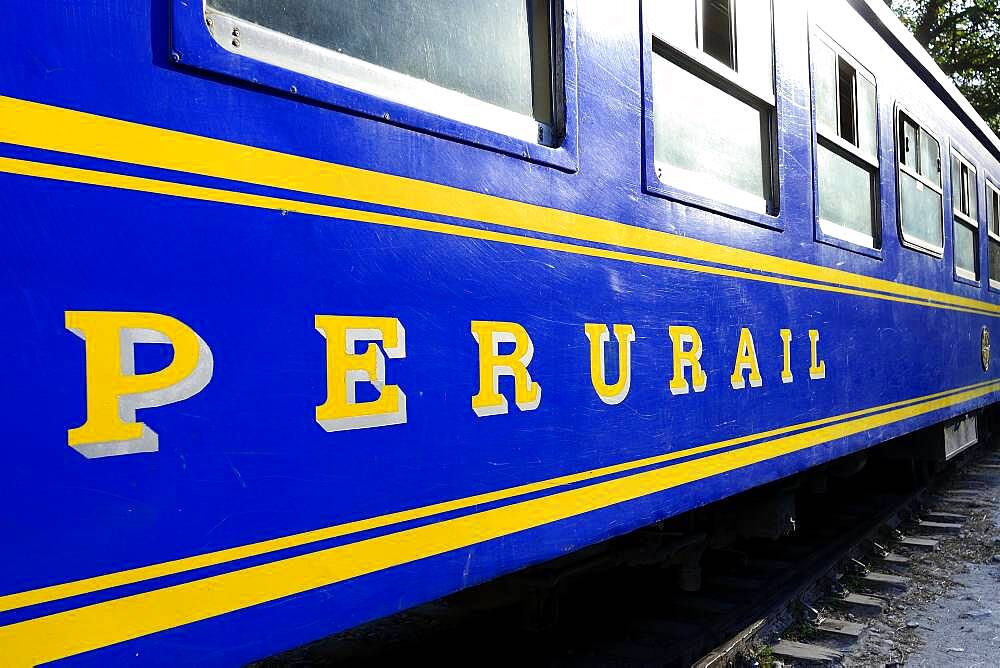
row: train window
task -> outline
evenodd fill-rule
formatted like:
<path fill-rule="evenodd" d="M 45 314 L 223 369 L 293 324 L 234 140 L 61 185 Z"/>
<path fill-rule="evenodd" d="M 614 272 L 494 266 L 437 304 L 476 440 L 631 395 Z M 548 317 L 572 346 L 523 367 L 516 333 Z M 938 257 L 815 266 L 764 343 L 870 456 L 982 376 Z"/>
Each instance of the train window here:
<path fill-rule="evenodd" d="M 558 112 L 554 100 L 554 5 L 548 0 L 359 0 L 275 2 L 271 0 L 206 0 L 206 19 L 217 41 L 227 48 L 262 61 L 435 114 L 534 142 L 553 143 Z"/>
<path fill-rule="evenodd" d="M 647 17 L 653 37 L 652 89 L 654 102 L 653 125 L 653 151 L 657 176 L 665 185 L 751 211 L 766 214 L 774 211 L 776 200 L 776 180 L 773 176 L 775 147 L 773 54 L 770 0 L 649 0 Z"/>
<path fill-rule="evenodd" d="M 951 177 L 953 209 L 954 258 L 956 274 L 970 280 L 978 280 L 978 247 L 977 174 L 975 168 L 957 153 L 953 152 Z"/>
<path fill-rule="evenodd" d="M 943 255 L 943 197 L 939 142 L 904 111 L 899 111 L 898 150 L 899 215 L 901 235 L 904 243 L 936 255 Z"/>
<path fill-rule="evenodd" d="M 823 234 L 869 248 L 876 248 L 880 244 L 878 218 L 878 185 L 879 163 L 877 152 L 876 88 L 872 75 L 824 36 L 817 35 L 812 47 L 813 74 L 816 115 L 818 224 Z"/>
<path fill-rule="evenodd" d="M 989 280 L 991 288 L 1000 289 L 1000 190 L 987 180 L 986 190 L 987 196 L 987 221 L 988 243 Z"/>

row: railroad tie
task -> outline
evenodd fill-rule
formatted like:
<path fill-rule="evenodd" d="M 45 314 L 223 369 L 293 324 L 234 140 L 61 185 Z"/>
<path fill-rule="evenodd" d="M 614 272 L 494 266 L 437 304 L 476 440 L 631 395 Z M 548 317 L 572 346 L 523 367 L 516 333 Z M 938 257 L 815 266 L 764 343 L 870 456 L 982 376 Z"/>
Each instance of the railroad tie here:
<path fill-rule="evenodd" d="M 836 650 L 824 646 L 793 641 L 782 640 L 771 646 L 772 654 L 777 657 L 790 660 L 825 665 L 839 664 L 844 658 L 844 654 Z"/>

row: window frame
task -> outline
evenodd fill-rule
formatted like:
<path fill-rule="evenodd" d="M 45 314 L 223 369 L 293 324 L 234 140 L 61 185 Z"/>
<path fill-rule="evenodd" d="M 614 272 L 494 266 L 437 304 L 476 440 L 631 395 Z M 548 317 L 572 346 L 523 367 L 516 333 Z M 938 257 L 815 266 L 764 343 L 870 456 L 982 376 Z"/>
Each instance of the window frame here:
<path fill-rule="evenodd" d="M 893 124 L 894 134 L 893 146 L 894 174 L 896 189 L 896 223 L 901 246 L 943 260 L 947 239 L 945 226 L 947 221 L 945 201 L 945 189 L 944 166 L 941 167 L 941 185 L 936 185 L 923 176 L 902 164 L 899 139 L 902 126 L 902 116 L 906 116 L 920 129 L 937 142 L 939 149 L 939 160 L 943 160 L 944 146 L 939 134 L 932 132 L 927 124 L 918 116 L 912 113 L 906 105 L 897 102 L 894 107 L 894 120 Z M 938 193 L 941 200 L 941 247 L 934 246 L 908 236 L 903 228 L 901 186 L 901 175 L 905 168 L 905 173 Z"/>
<path fill-rule="evenodd" d="M 949 197 L 952 201 L 951 212 L 952 257 L 953 273 L 953 280 L 975 286 L 980 286 L 980 279 L 977 274 L 981 270 L 982 248 L 980 226 L 979 177 L 981 171 L 975 163 L 965 157 L 967 154 L 952 140 L 949 147 Z M 952 166 L 952 159 L 957 159 L 972 172 L 974 190 L 970 194 L 975 200 L 976 216 L 973 217 L 960 211 L 954 200 L 954 183 L 955 175 Z M 955 224 L 961 224 L 973 230 L 976 243 L 974 250 L 974 259 L 975 271 L 971 274 L 966 270 L 958 266 L 956 260 L 956 247 Z"/>
<path fill-rule="evenodd" d="M 427 134 L 460 141 L 572 172 L 578 169 L 578 126 L 576 36 L 576 0 L 553 0 L 552 50 L 553 142 L 529 141 L 524 134 L 513 133 L 501 123 L 475 123 L 464 110 L 453 115 L 442 115 L 413 104 L 408 104 L 292 69 L 289 64 L 277 65 L 222 46 L 212 34 L 206 18 L 206 3 L 202 0 L 171 0 L 172 12 L 171 57 L 175 66 L 206 70 L 271 90 L 277 95 L 335 106 L 380 122 L 404 127 Z M 440 87 L 425 81 L 428 91 L 441 91 Z M 372 64 L 387 73 L 400 74 Z M 257 26 L 258 31 L 273 32 Z M 302 41 L 285 35 L 287 40 Z"/>
<path fill-rule="evenodd" d="M 990 268 L 990 255 L 992 251 L 992 244 L 996 242 L 1000 253 L 1000 210 L 997 215 L 998 233 L 994 233 L 990 228 L 989 214 L 990 200 L 990 190 L 996 192 L 1000 200 L 1000 182 L 994 179 L 987 174 L 984 174 L 984 182 L 985 186 L 984 190 L 986 197 L 986 215 L 985 219 L 986 235 L 985 255 L 986 259 L 985 266 L 986 270 L 985 272 L 986 284 L 990 291 L 1000 293 L 1000 280 L 995 280 L 991 277 Z"/>
<path fill-rule="evenodd" d="M 882 117 L 879 101 L 879 87 L 874 74 L 859 61 L 824 29 L 813 25 L 809 33 L 809 92 L 811 104 L 813 171 L 812 169 L 814 235 L 815 241 L 878 259 L 884 259 L 884 223 L 882 209 L 882 169 L 883 165 L 881 129 Z M 844 60 L 855 70 L 855 77 L 862 76 L 875 88 L 875 147 L 874 156 L 868 155 L 858 147 L 844 139 L 838 134 L 832 137 L 820 131 L 820 127 L 816 91 L 814 44 L 817 39 L 834 52 L 836 57 Z M 833 145 L 827 149 L 856 164 L 861 163 L 868 167 L 872 185 L 872 244 L 868 245 L 859 241 L 862 234 L 820 217 L 819 152 L 821 144 Z M 859 133 L 858 120 L 857 85 L 855 85 L 855 135 Z M 837 94 L 837 119 L 840 123 L 840 100 Z"/>
<path fill-rule="evenodd" d="M 771 0 L 772 12 L 769 24 L 771 31 L 771 91 L 763 90 L 748 78 L 727 67 L 710 55 L 696 48 L 687 48 L 669 43 L 654 37 L 648 17 L 651 13 L 647 5 L 656 0 L 643 0 L 640 4 L 640 18 L 642 42 L 643 167 L 643 191 L 678 203 L 695 207 L 778 231 L 784 228 L 782 216 L 784 189 L 780 188 L 780 176 L 785 170 L 785 159 L 780 151 L 783 144 L 778 120 L 783 112 L 784 101 L 776 93 L 777 79 L 774 7 L 776 0 Z M 768 211 L 764 212 L 726 202 L 725 194 L 717 195 L 691 191 L 661 180 L 655 157 L 654 97 L 653 92 L 652 69 L 655 58 L 664 58 L 750 106 L 769 105 L 769 114 L 767 136 L 761 139 L 770 156 L 770 163 L 764 170 L 769 182 L 770 196 Z M 654 46 L 654 38 L 659 43 L 660 51 L 670 52 L 670 56 L 661 55 Z M 701 30 L 700 8 L 697 12 L 698 29 Z M 734 49 L 738 49 L 738 43 L 734 43 Z"/>

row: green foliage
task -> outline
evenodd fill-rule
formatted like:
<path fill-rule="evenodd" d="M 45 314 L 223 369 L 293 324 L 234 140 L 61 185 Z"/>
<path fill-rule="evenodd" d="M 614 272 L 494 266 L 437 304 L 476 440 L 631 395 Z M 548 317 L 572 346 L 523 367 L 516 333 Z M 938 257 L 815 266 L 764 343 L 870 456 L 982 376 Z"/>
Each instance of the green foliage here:
<path fill-rule="evenodd" d="M 1000 4 L 995 0 L 886 0 L 902 21 L 955 83 L 972 105 L 995 131 L 1000 132 Z"/>
<path fill-rule="evenodd" d="M 755 659 L 760 668 L 774 668 L 776 661 L 773 652 L 770 646 L 765 645 L 759 648 L 753 653 L 752 658 Z"/>

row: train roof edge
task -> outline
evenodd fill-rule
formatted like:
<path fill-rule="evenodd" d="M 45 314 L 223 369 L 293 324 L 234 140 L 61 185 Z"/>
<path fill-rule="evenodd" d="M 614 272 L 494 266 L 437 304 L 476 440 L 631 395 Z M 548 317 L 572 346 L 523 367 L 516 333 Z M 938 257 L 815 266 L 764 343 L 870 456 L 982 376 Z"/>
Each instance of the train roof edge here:
<path fill-rule="evenodd" d="M 989 126 L 948 76 L 883 0 L 847 0 L 850 4 L 875 28 L 886 41 L 945 103 L 962 122 L 984 145 L 996 157 L 1000 160 L 1000 138 Z"/>

